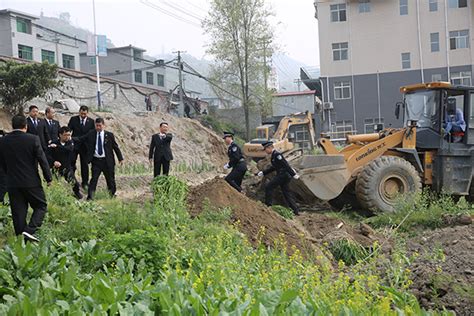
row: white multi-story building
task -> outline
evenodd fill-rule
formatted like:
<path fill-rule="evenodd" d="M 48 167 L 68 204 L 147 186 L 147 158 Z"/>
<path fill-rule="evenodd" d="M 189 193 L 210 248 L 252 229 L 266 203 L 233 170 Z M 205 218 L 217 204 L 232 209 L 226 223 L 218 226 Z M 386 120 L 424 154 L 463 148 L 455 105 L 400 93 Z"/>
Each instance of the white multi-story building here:
<path fill-rule="evenodd" d="M 372 132 L 375 124 L 398 126 L 402 123 L 394 118 L 394 104 L 402 99 L 398 88 L 404 85 L 423 82 L 440 81 L 450 81 L 455 84 L 472 85 L 474 50 L 473 52 L 474 4 L 471 0 L 315 0 L 316 15 L 319 25 L 319 31 L 322 96 L 326 113 L 323 125 L 326 130 L 339 131 Z"/>
<path fill-rule="evenodd" d="M 34 23 L 39 17 L 25 13 L 9 9 L 0 10 L 0 55 L 34 61 L 40 62 L 47 61 L 52 64 L 55 63 L 60 67 L 77 70 L 80 69 L 79 53 L 82 42 L 74 37 L 63 34 L 36 24 Z"/>

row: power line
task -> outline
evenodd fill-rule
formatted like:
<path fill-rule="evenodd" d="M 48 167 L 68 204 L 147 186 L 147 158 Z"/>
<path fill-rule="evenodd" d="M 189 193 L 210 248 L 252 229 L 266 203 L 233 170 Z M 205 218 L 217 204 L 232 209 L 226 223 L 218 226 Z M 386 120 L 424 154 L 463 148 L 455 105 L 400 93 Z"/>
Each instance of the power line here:
<path fill-rule="evenodd" d="M 147 0 L 140 0 L 141 3 L 147 6 L 176 19 L 196 27 L 201 28 L 201 25 L 197 23 L 178 15 L 153 3 Z"/>
<path fill-rule="evenodd" d="M 161 0 L 162 3 L 184 14 L 199 21 L 200 22 L 202 22 L 203 18 L 189 11 L 185 8 L 182 7 L 176 3 L 171 3 L 167 1 Z"/>
<path fill-rule="evenodd" d="M 189 5 L 202 12 L 205 14 L 209 13 L 208 12 L 200 7 L 192 3 L 191 1 L 185 0 Z"/>

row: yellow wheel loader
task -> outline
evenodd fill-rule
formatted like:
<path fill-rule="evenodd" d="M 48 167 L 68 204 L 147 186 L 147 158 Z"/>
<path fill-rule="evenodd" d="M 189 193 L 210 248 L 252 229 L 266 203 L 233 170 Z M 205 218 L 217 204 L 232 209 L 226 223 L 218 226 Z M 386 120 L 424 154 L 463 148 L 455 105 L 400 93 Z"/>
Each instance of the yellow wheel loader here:
<path fill-rule="evenodd" d="M 428 83 L 405 86 L 400 89 L 403 94 L 403 101 L 396 104 L 395 113 L 398 119 L 402 113 L 404 128 L 387 128 L 378 133 L 347 136 L 347 146 L 339 150 L 326 138 L 319 139 L 318 143 L 326 154 L 320 155 L 301 155 L 290 162 L 301 176 L 295 184 L 301 194 L 308 194 L 326 201 L 337 208 L 347 204 L 356 209 L 387 212 L 392 212 L 397 199 L 401 195 L 420 191 L 423 186 L 429 186 L 435 192 L 446 192 L 456 195 L 472 197 L 473 193 L 474 139 L 474 87 L 456 86 L 446 82 Z"/>
<path fill-rule="evenodd" d="M 312 149 L 315 145 L 315 132 L 311 113 L 307 112 L 295 113 L 285 116 L 280 122 L 276 131 L 273 133 L 273 125 L 263 125 L 256 128 L 257 134 L 257 138 L 243 145 L 243 152 L 245 156 L 251 158 L 256 161 L 260 160 L 266 157 L 261 144 L 269 140 L 272 140 L 276 149 L 281 152 L 288 152 L 296 148 L 303 148 Z"/>

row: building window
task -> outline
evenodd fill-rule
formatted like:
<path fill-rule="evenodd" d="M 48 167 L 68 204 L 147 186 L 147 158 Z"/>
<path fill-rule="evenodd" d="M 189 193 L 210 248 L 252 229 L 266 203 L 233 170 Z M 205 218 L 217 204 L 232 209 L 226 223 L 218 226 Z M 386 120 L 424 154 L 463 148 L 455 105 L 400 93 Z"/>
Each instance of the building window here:
<path fill-rule="evenodd" d="M 53 51 L 46 50 L 42 49 L 41 51 L 42 55 L 42 62 L 46 61 L 50 64 L 54 64 L 55 62 L 55 52 Z"/>
<path fill-rule="evenodd" d="M 430 12 L 434 12 L 438 11 L 438 0 L 429 0 L 429 10 Z"/>
<path fill-rule="evenodd" d="M 353 128 L 353 121 L 351 120 L 339 120 L 341 121 L 336 121 L 331 127 L 331 138 L 339 139 L 344 138 L 349 134 L 353 134 L 356 132 Z"/>
<path fill-rule="evenodd" d="M 31 21 L 29 20 L 17 17 L 16 19 L 17 23 L 17 32 L 31 34 Z"/>
<path fill-rule="evenodd" d="M 432 74 L 432 77 L 431 82 L 439 82 L 443 81 L 442 78 L 442 74 Z"/>
<path fill-rule="evenodd" d="M 384 119 L 382 118 L 368 118 L 364 119 L 364 133 L 373 133 L 378 132 L 384 128 Z"/>
<path fill-rule="evenodd" d="M 164 87 L 164 75 L 158 74 L 157 75 L 157 85 L 163 87 Z"/>
<path fill-rule="evenodd" d="M 134 70 L 134 81 L 138 83 L 142 83 L 142 71 L 140 70 Z"/>
<path fill-rule="evenodd" d="M 134 48 L 133 53 L 133 59 L 136 61 L 141 61 L 143 57 L 142 51 L 138 50 L 135 50 Z"/>
<path fill-rule="evenodd" d="M 462 8 L 467 7 L 467 0 L 449 0 L 449 8 Z"/>
<path fill-rule="evenodd" d="M 468 48 L 469 46 L 469 30 L 461 30 L 457 31 L 451 31 L 449 32 L 450 42 L 450 49 L 453 50 L 457 49 Z"/>
<path fill-rule="evenodd" d="M 370 4 L 370 0 L 359 0 L 359 13 L 367 13 L 371 11 Z"/>
<path fill-rule="evenodd" d="M 400 10 L 400 15 L 408 15 L 408 0 L 399 0 Z"/>
<path fill-rule="evenodd" d="M 411 67 L 411 60 L 410 53 L 402 53 L 401 55 L 402 65 L 402 69 L 410 69 Z"/>
<path fill-rule="evenodd" d="M 89 60 L 89 62 L 91 66 L 95 66 L 96 64 L 96 57 L 90 57 Z"/>
<path fill-rule="evenodd" d="M 18 44 L 18 57 L 22 59 L 29 60 L 33 60 L 33 48 L 28 46 Z"/>
<path fill-rule="evenodd" d="M 349 99 L 351 98 L 351 86 L 349 81 L 344 81 L 342 82 L 335 82 L 334 85 L 334 99 L 336 100 Z"/>
<path fill-rule="evenodd" d="M 75 57 L 71 55 L 63 54 L 62 56 L 63 64 L 63 68 L 74 69 L 75 69 Z"/>
<path fill-rule="evenodd" d="M 434 33 L 430 33 L 431 48 L 431 52 L 438 52 L 440 51 L 439 34 L 438 32 Z"/>
<path fill-rule="evenodd" d="M 342 43 L 334 43 L 332 44 L 333 56 L 333 60 L 336 61 L 343 60 L 347 60 L 348 58 L 348 43 L 346 42 Z"/>
<path fill-rule="evenodd" d="M 342 22 L 347 20 L 346 15 L 346 5 L 344 4 L 336 4 L 334 5 L 330 5 L 331 17 L 331 22 Z"/>
<path fill-rule="evenodd" d="M 154 83 L 154 74 L 151 72 L 146 72 L 146 83 L 150 85 L 153 85 Z"/>
<path fill-rule="evenodd" d="M 451 83 L 454 85 L 459 85 L 470 86 L 471 84 L 471 72 L 469 71 L 466 71 L 462 72 L 455 72 L 451 73 Z"/>

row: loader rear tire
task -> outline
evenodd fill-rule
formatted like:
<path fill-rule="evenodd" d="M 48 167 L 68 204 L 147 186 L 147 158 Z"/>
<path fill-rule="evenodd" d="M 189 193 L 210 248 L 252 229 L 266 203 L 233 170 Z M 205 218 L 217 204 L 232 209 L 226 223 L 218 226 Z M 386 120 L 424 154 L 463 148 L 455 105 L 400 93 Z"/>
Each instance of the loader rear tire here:
<path fill-rule="evenodd" d="M 358 176 L 356 182 L 356 195 L 362 207 L 373 212 L 394 212 L 394 206 L 399 196 L 408 193 L 415 193 L 421 191 L 421 180 L 417 171 L 413 165 L 404 159 L 392 156 L 383 156 L 376 159 L 365 166 Z"/>

